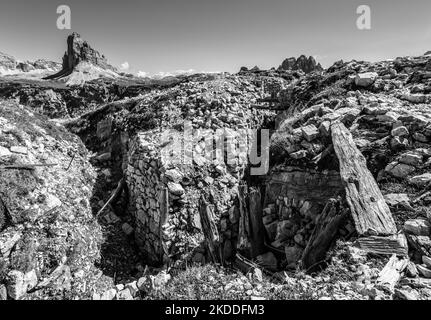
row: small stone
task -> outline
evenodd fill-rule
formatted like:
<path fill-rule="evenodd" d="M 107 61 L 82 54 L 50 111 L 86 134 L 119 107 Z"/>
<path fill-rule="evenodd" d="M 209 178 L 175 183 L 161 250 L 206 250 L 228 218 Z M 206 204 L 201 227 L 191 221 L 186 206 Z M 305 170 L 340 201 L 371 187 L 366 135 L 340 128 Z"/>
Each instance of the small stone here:
<path fill-rule="evenodd" d="M 423 219 L 410 219 L 412 220 L 407 220 L 404 224 L 404 231 L 407 233 L 413 234 L 419 236 L 427 236 L 430 234 L 431 226 L 429 222 Z"/>
<path fill-rule="evenodd" d="M 111 153 L 109 152 L 105 153 L 103 153 L 95 157 L 96 160 L 100 162 L 110 161 L 109 160 L 111 159 Z"/>
<path fill-rule="evenodd" d="M 204 182 L 208 185 L 212 185 L 214 183 L 214 179 L 212 177 L 208 176 L 207 176 L 204 178 Z"/>
<path fill-rule="evenodd" d="M 406 153 L 400 156 L 399 162 L 409 165 L 416 166 L 416 167 L 422 164 L 422 156 L 417 154 L 411 153 Z"/>
<path fill-rule="evenodd" d="M 301 248 L 297 247 L 299 246 L 296 246 L 292 247 L 285 247 L 285 250 L 286 260 L 288 264 L 292 263 L 296 263 L 300 259 L 302 252 Z"/>
<path fill-rule="evenodd" d="M 413 139 L 420 142 L 425 143 L 429 142 L 428 141 L 428 139 L 424 134 L 416 132 L 416 133 L 413 134 Z"/>
<path fill-rule="evenodd" d="M 319 131 L 322 136 L 329 136 L 330 134 L 330 121 L 324 121 L 320 124 L 319 129 Z"/>
<path fill-rule="evenodd" d="M 4 157 L 8 157 L 12 155 L 12 153 L 7 148 L 0 146 L 0 158 Z"/>
<path fill-rule="evenodd" d="M 415 264 L 413 262 L 409 261 L 406 268 L 406 274 L 408 277 L 413 278 L 417 277 L 418 273 L 418 271 Z"/>
<path fill-rule="evenodd" d="M 419 187 L 423 187 L 427 185 L 431 182 L 431 173 L 426 173 L 421 175 L 412 177 L 409 181 L 409 183 L 415 185 Z"/>
<path fill-rule="evenodd" d="M 7 299 L 7 290 L 5 285 L 0 285 L 0 301 L 8 300 Z"/>
<path fill-rule="evenodd" d="M 427 278 L 431 278 L 431 270 L 422 265 L 417 265 L 417 268 L 419 272 L 423 277 Z"/>
<path fill-rule="evenodd" d="M 396 207 L 400 207 L 407 208 L 411 209 L 410 200 L 407 194 L 388 194 L 383 197 L 388 205 L 395 208 Z"/>
<path fill-rule="evenodd" d="M 129 288 L 126 288 L 121 291 L 117 293 L 117 300 L 133 300 L 133 296 Z"/>
<path fill-rule="evenodd" d="M 136 297 L 137 293 L 138 295 L 139 290 L 137 286 L 137 281 L 134 281 L 125 285 L 125 288 L 128 288 L 130 292 L 133 297 Z"/>
<path fill-rule="evenodd" d="M 11 152 L 14 153 L 22 154 L 26 155 L 28 153 L 28 149 L 26 147 L 20 146 L 12 146 L 10 149 Z"/>
<path fill-rule="evenodd" d="M 6 230 L 4 233 L 0 234 L 0 255 L 3 257 L 7 257 L 9 256 L 12 249 L 15 245 L 20 239 L 21 237 L 21 233 L 14 232 Z"/>
<path fill-rule="evenodd" d="M 402 137 L 410 135 L 408 129 L 404 126 L 400 126 L 400 127 L 395 128 L 391 131 L 391 135 L 395 137 Z"/>
<path fill-rule="evenodd" d="M 294 237 L 295 244 L 296 242 L 298 245 L 302 245 L 303 243 L 303 236 L 300 234 L 296 234 Z"/>
<path fill-rule="evenodd" d="M 422 258 L 422 262 L 426 265 L 426 267 L 431 269 L 431 258 L 427 256 L 423 256 Z"/>
<path fill-rule="evenodd" d="M 416 169 L 415 167 L 405 164 L 395 162 L 391 162 L 385 169 L 385 171 L 391 175 L 398 178 L 404 178 L 415 171 Z"/>
<path fill-rule="evenodd" d="M 396 123 L 400 115 L 394 112 L 390 111 L 383 115 L 378 115 L 377 117 L 377 121 L 384 123 Z"/>
<path fill-rule="evenodd" d="M 418 291 L 409 287 L 404 287 L 402 288 L 396 288 L 394 291 L 394 296 L 400 299 L 405 300 L 417 300 L 419 299 L 419 295 Z"/>
<path fill-rule="evenodd" d="M 178 183 L 168 182 L 167 187 L 168 185 L 169 192 L 173 194 L 174 195 L 180 196 L 184 194 L 185 192 L 184 188 Z"/>
<path fill-rule="evenodd" d="M 300 150 L 296 152 L 290 154 L 290 157 L 296 160 L 302 159 L 306 157 L 307 157 L 308 152 L 305 150 Z"/>
<path fill-rule="evenodd" d="M 95 292 L 94 292 L 92 296 L 92 300 L 98 300 L 96 301 L 101 300 L 101 295 L 99 293 Z"/>
<path fill-rule="evenodd" d="M 112 300 L 115 298 L 117 291 L 115 289 L 111 289 L 106 291 L 105 291 L 102 295 L 100 299 L 101 300 Z"/>
<path fill-rule="evenodd" d="M 303 137 L 309 142 L 310 142 L 315 139 L 319 136 L 319 130 L 313 125 L 308 125 L 306 126 L 301 128 Z"/>
<path fill-rule="evenodd" d="M 133 227 L 129 224 L 128 223 L 124 223 L 122 226 L 122 229 L 124 233 L 128 236 L 132 235 L 134 231 Z"/>
<path fill-rule="evenodd" d="M 409 143 L 408 139 L 404 137 L 398 137 L 398 136 L 391 139 L 390 143 L 392 151 L 393 150 L 400 150 L 404 149 L 408 147 Z"/>
<path fill-rule="evenodd" d="M 177 170 L 175 169 L 170 169 L 172 170 L 167 170 L 165 173 L 165 177 L 171 181 L 176 183 L 180 182 L 183 177 L 183 174 Z"/>
<path fill-rule="evenodd" d="M 49 210 L 50 209 L 51 209 L 59 207 L 63 204 L 62 203 L 60 199 L 54 195 L 50 194 L 48 194 L 45 199 L 45 202 Z"/>

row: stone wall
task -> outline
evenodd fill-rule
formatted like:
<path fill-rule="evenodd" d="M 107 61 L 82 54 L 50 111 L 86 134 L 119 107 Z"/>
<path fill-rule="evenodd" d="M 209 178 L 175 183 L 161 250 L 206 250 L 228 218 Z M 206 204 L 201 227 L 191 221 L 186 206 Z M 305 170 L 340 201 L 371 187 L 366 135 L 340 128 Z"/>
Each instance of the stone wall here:
<path fill-rule="evenodd" d="M 232 256 L 236 246 L 239 219 L 238 202 L 238 187 L 248 164 L 247 159 L 248 148 L 239 149 L 239 142 L 230 142 L 236 145 L 228 147 L 225 140 L 228 130 L 225 130 L 223 136 L 214 139 L 222 142 L 223 149 L 208 151 L 202 143 L 206 138 L 203 134 L 201 142 L 192 144 L 193 152 L 185 152 L 181 147 L 172 149 L 171 145 L 163 139 L 167 137 L 158 131 L 139 132 L 130 146 L 125 177 L 129 190 L 130 210 L 135 220 L 135 236 L 137 243 L 150 263 L 159 264 L 174 260 L 203 262 L 208 258 L 201 220 L 200 211 L 202 197 L 213 214 L 219 237 L 219 243 L 222 259 L 228 259 Z M 234 161 L 227 163 L 216 160 L 210 161 L 208 154 L 214 156 L 225 153 L 227 149 L 237 147 Z M 190 142 L 181 138 L 176 141 L 183 147 Z M 175 161 L 181 156 L 186 156 L 180 161 Z M 188 158 L 192 153 L 192 159 Z M 173 157 L 171 152 L 176 153 Z"/>

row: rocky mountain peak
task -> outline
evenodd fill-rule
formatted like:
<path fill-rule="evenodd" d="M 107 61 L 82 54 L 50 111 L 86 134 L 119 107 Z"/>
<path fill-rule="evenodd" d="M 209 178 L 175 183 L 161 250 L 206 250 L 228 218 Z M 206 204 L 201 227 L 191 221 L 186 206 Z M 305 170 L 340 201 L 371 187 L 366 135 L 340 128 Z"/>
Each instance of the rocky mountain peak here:
<path fill-rule="evenodd" d="M 46 78 L 47 79 L 56 79 L 65 77 L 71 74 L 77 67 L 81 62 L 84 63 L 89 64 L 100 69 L 110 71 L 117 72 L 116 68 L 109 64 L 108 63 L 106 57 L 98 51 L 91 47 L 78 33 L 75 32 L 68 36 L 67 41 L 67 50 L 64 55 L 62 64 L 63 66 L 62 70 L 59 72 Z"/>
<path fill-rule="evenodd" d="M 307 58 L 305 55 L 301 55 L 300 57 L 296 58 L 294 57 L 288 58 L 284 60 L 279 68 L 279 70 L 290 70 L 294 71 L 301 70 L 306 74 L 314 71 L 319 71 L 323 70 L 322 66 L 311 56 Z"/>
<path fill-rule="evenodd" d="M 102 68 L 111 70 L 115 71 L 115 68 L 108 63 L 106 57 L 102 54 L 90 46 L 87 41 L 83 40 L 78 33 L 75 32 L 68 36 L 67 41 L 67 51 L 63 58 L 63 69 L 73 69 L 82 61 L 86 61 L 91 63 Z"/>

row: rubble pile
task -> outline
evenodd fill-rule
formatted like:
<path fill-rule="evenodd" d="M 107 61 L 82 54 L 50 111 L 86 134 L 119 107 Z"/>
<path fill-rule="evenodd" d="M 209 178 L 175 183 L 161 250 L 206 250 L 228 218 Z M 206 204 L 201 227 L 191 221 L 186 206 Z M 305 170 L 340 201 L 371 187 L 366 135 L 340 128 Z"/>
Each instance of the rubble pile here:
<path fill-rule="evenodd" d="M 325 193 L 326 199 L 344 194 L 335 189 L 346 184 L 336 176 L 340 169 L 339 158 L 334 150 L 334 135 L 331 131 L 335 123 L 342 123 L 351 132 L 355 146 L 366 159 L 368 168 L 377 181 L 386 203 L 390 207 L 397 227 L 400 247 L 407 246 L 403 237 L 407 238 L 411 264 L 417 263 L 416 275 L 427 278 L 431 275 L 428 271 L 429 244 L 429 193 L 430 137 L 431 119 L 429 112 L 429 57 L 397 58 L 396 60 L 376 63 L 342 62 L 336 63 L 317 83 L 315 74 L 302 78 L 299 86 L 289 92 L 289 110 L 284 113 L 271 140 L 271 161 L 272 169 L 267 187 L 266 206 L 263 219 L 269 240 L 273 246 L 285 249 L 287 263 L 300 259 L 310 233 L 306 230 L 315 226 L 309 222 L 322 212 L 322 206 L 294 194 L 298 188 L 302 192 L 313 186 Z M 338 231 L 342 234 L 358 237 L 358 221 L 351 221 Z M 309 177 L 311 171 L 325 177 L 334 173 L 335 181 L 324 181 L 324 189 L 319 183 L 322 178 Z M 388 247 L 382 254 L 395 253 Z M 310 96 L 310 86 L 318 89 Z M 308 186 L 296 188 L 298 181 Z M 307 197 L 312 197 L 312 192 L 305 192 Z M 404 266 L 399 273 L 404 274 Z M 328 81 L 332 74 L 333 79 Z"/>
<path fill-rule="evenodd" d="M 100 274 L 93 264 L 100 258 L 99 249 L 102 238 L 101 230 L 92 214 L 89 200 L 92 196 L 95 174 L 88 162 L 87 151 L 77 136 L 69 133 L 66 129 L 18 104 L 10 101 L 0 101 L 0 299 L 10 298 L 15 299 L 37 299 L 49 295 L 53 298 L 61 299 L 72 296 L 85 297 L 90 295 L 89 289 Z"/>

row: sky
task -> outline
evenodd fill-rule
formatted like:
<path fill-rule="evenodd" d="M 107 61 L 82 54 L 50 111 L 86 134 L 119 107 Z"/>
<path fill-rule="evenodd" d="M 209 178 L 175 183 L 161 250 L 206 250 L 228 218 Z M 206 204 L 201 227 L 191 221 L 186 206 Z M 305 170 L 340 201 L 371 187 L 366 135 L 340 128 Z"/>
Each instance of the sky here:
<path fill-rule="evenodd" d="M 72 0 L 46 0 L 40 1 L 20 0 L 0 2 L 0 51 L 11 55 L 21 60 L 34 60 L 40 57 L 60 62 L 66 48 L 66 37 L 72 32 L 78 32 L 91 46 L 104 54 L 110 64 L 132 73 L 153 74 L 178 70 L 215 71 L 237 72 L 241 66 L 252 67 L 256 65 L 264 69 L 278 67 L 285 58 L 302 54 L 314 56 L 326 68 L 338 60 L 363 60 L 374 61 L 408 55 L 419 55 L 431 50 L 431 0 L 213 0 Z M 371 9 L 371 30 L 359 30 L 356 25 L 357 16 L 356 10 L 359 5 L 368 5 Z M 71 30 L 57 30 L 58 5 L 68 5 L 71 10 Z"/>

